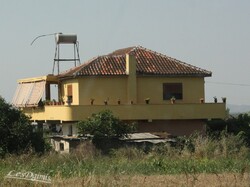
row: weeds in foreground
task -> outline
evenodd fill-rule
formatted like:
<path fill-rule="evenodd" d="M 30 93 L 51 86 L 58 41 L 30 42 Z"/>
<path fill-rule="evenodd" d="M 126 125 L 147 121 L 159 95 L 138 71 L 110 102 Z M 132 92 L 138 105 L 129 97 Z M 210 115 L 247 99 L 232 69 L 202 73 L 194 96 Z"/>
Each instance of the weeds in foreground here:
<path fill-rule="evenodd" d="M 150 176 L 157 176 L 180 175 L 184 176 L 185 181 L 184 183 L 192 186 L 200 182 L 201 176 L 205 173 L 212 175 L 214 179 L 217 176 L 217 181 L 223 180 L 222 174 L 226 173 L 235 174 L 237 181 L 240 181 L 240 177 L 245 178 L 248 176 L 250 166 L 249 149 L 244 143 L 240 136 L 236 136 L 224 134 L 218 138 L 210 137 L 203 137 L 198 135 L 194 135 L 188 138 L 181 138 L 173 147 L 169 144 L 164 144 L 155 146 L 147 147 L 146 152 L 143 148 L 133 147 L 125 147 L 111 151 L 109 155 L 103 156 L 91 143 L 87 142 L 80 147 L 71 154 L 65 154 L 49 153 L 42 156 L 38 156 L 30 154 L 26 154 L 18 156 L 10 155 L 4 159 L 0 160 L 0 181 L 5 181 L 4 177 L 9 172 L 13 170 L 18 171 L 30 171 L 35 173 L 47 175 L 51 176 L 54 181 L 67 181 L 77 180 L 79 184 L 90 184 L 98 182 L 105 186 L 110 184 L 112 178 L 113 181 L 111 186 L 115 186 L 119 185 L 121 181 L 133 184 L 135 180 L 133 176 L 140 178 L 140 184 L 145 183 L 149 180 Z M 170 177 L 173 181 L 178 182 L 175 180 Z M 170 180 L 167 176 L 166 180 Z"/>
<path fill-rule="evenodd" d="M 127 175 L 105 176 L 90 175 L 82 177 L 75 177 L 67 179 L 63 178 L 55 178 L 52 183 L 48 185 L 42 183 L 38 183 L 29 181 L 15 180 L 5 180 L 0 182 L 0 186 L 21 186 L 52 187 L 62 187 L 73 186 L 78 187 L 82 186 L 91 187 L 97 186 L 101 187 L 110 186 L 117 186 L 126 187 L 130 186 L 137 187 L 143 186 L 152 187 L 157 186 L 161 187 L 170 186 L 225 186 L 229 187 L 232 186 L 249 186 L 250 177 L 249 173 L 244 174 L 244 176 L 238 173 L 232 173 L 210 174 L 205 174 L 203 173 L 195 176 L 189 174 L 171 175 L 133 175 L 135 176 Z"/>

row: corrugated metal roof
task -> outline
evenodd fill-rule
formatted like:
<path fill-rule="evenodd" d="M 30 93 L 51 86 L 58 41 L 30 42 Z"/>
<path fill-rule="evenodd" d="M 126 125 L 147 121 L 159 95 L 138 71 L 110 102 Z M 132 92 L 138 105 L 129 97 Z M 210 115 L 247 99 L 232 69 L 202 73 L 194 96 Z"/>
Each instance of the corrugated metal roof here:
<path fill-rule="evenodd" d="M 131 133 L 133 134 L 128 134 L 128 137 L 124 138 L 123 140 L 127 141 L 128 142 L 134 142 L 138 143 L 147 142 L 155 144 L 169 142 L 175 142 L 175 140 L 173 139 L 166 138 L 162 138 L 158 136 L 151 133 Z"/>

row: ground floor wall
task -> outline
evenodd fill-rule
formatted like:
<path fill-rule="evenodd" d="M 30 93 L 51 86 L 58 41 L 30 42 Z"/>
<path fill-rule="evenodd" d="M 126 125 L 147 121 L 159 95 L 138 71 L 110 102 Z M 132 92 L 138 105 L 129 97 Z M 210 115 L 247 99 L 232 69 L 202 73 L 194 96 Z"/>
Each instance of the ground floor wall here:
<path fill-rule="evenodd" d="M 198 132 L 202 134 L 205 134 L 206 129 L 206 125 L 205 120 L 159 120 L 147 121 L 143 120 L 145 121 L 138 121 L 138 126 L 137 128 L 138 132 L 165 132 L 171 135 L 176 136 L 190 135 L 196 132 Z"/>
<path fill-rule="evenodd" d="M 51 144 L 53 148 L 56 152 L 65 153 L 69 153 L 73 150 L 80 144 L 80 140 L 78 139 L 65 139 L 62 137 L 52 137 L 51 140 Z"/>
<path fill-rule="evenodd" d="M 76 123 L 63 123 L 62 126 L 62 135 L 70 136 L 78 134 L 77 126 Z"/>
<path fill-rule="evenodd" d="M 196 132 L 198 132 L 202 134 L 205 134 L 206 130 L 206 120 L 200 120 L 202 119 L 198 120 L 139 120 L 135 122 L 137 122 L 137 132 L 163 132 L 173 136 L 182 136 L 186 135 L 187 136 L 192 134 Z M 78 131 L 77 127 L 76 122 L 69 122 L 65 123 L 59 123 L 61 124 L 53 123 L 43 123 L 47 125 L 43 126 L 45 127 L 50 126 L 50 130 L 56 130 L 55 133 L 56 134 L 64 136 L 76 136 L 78 135 Z M 125 121 L 127 123 L 131 123 L 136 121 Z M 51 128 L 51 127 L 55 127 L 55 128 Z"/>
<path fill-rule="evenodd" d="M 69 153 L 70 151 L 70 146 L 69 142 L 59 138 L 51 138 L 51 144 L 55 151 L 58 152 L 65 153 Z"/>
<path fill-rule="evenodd" d="M 188 136 L 196 132 L 198 132 L 202 134 L 205 134 L 206 128 L 206 121 L 204 120 L 154 120 L 150 121 L 146 120 L 138 120 L 137 123 L 137 132 L 165 132 L 173 136 L 184 136 L 184 135 Z M 62 126 L 62 135 L 70 136 L 79 134 L 78 133 L 77 127 L 76 123 L 63 123 Z"/>
<path fill-rule="evenodd" d="M 206 120 L 154 120 L 150 121 L 146 120 L 138 120 L 137 123 L 137 132 L 143 133 L 147 132 L 154 133 L 166 134 L 170 136 L 184 136 L 184 135 L 188 136 L 196 132 L 203 134 L 205 134 L 206 130 Z M 77 128 L 76 123 L 62 123 L 62 134 L 59 136 L 53 136 L 51 139 L 51 144 L 55 151 L 62 153 L 69 153 L 73 150 L 81 143 L 79 138 L 77 138 Z M 132 121 L 127 121 L 128 124 Z"/>

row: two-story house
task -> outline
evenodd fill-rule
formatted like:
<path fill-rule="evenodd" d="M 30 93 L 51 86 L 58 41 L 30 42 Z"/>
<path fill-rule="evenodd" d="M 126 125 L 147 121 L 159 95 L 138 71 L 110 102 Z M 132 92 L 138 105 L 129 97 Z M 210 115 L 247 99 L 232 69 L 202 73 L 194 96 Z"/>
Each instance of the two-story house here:
<path fill-rule="evenodd" d="M 58 75 L 50 75 L 19 80 L 17 90 L 13 100 L 13 104 L 20 108 L 36 122 L 62 126 L 62 134 L 68 137 L 77 134 L 75 122 L 86 119 L 94 113 L 107 109 L 111 110 L 116 116 L 125 121 L 138 121 L 138 132 L 166 132 L 174 136 L 183 135 L 189 135 L 196 131 L 204 133 L 207 119 L 224 118 L 226 114 L 225 109 L 225 103 L 221 102 L 215 103 L 205 103 L 204 78 L 212 76 L 211 72 L 191 65 L 143 47 L 139 46 L 117 50 L 109 54 L 96 57 L 83 64 Z M 53 105 L 48 105 L 40 106 L 42 97 L 46 100 L 50 100 L 51 96 L 50 89 L 52 84 L 58 85 L 58 102 Z"/>

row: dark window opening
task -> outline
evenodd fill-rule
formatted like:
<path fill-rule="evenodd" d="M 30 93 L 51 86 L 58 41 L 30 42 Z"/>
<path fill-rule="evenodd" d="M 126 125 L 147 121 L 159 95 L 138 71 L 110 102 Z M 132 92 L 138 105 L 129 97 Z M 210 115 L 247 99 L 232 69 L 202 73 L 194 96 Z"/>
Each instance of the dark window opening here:
<path fill-rule="evenodd" d="M 67 85 L 67 101 L 68 103 L 72 103 L 73 101 L 73 92 L 72 85 Z"/>
<path fill-rule="evenodd" d="M 180 100 L 183 99 L 182 83 L 164 83 L 163 86 L 163 100 L 171 100 L 169 99 L 173 98 Z"/>
<path fill-rule="evenodd" d="M 60 144 L 60 151 L 64 151 L 64 143 L 60 143 L 59 146 Z"/>
<path fill-rule="evenodd" d="M 68 128 L 68 136 L 72 136 L 73 129 L 72 125 L 69 125 Z"/>

